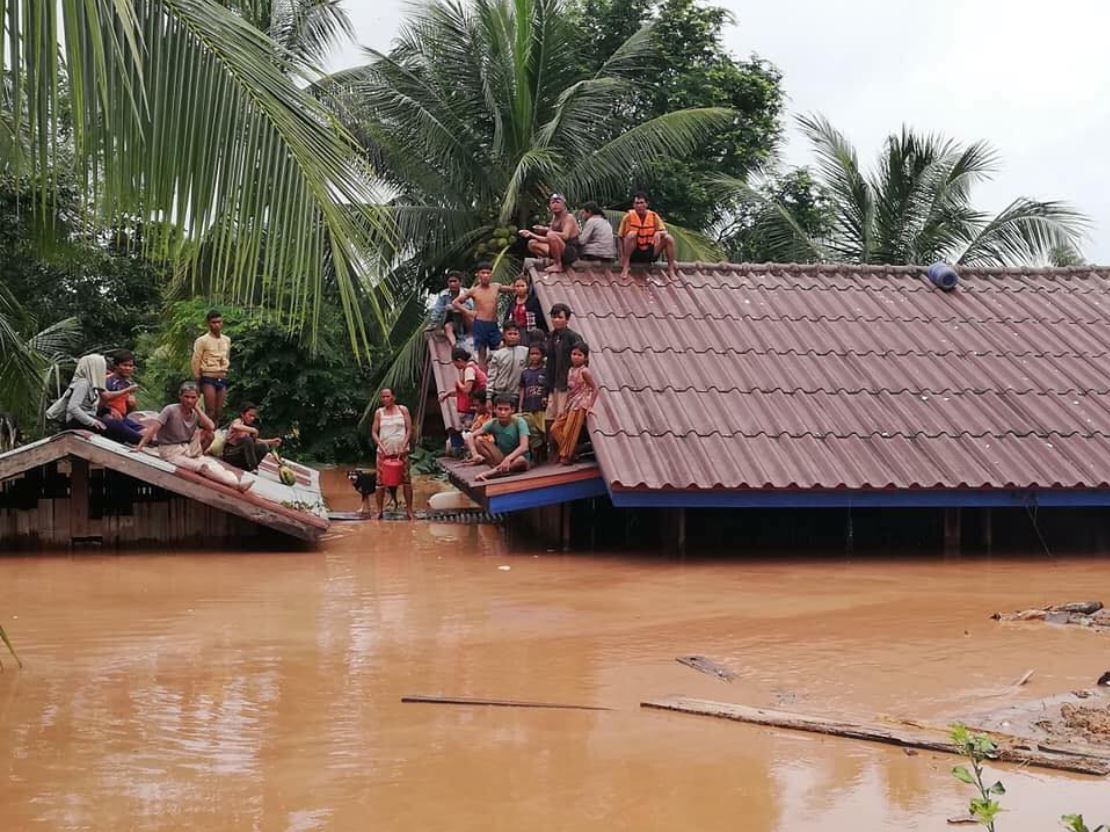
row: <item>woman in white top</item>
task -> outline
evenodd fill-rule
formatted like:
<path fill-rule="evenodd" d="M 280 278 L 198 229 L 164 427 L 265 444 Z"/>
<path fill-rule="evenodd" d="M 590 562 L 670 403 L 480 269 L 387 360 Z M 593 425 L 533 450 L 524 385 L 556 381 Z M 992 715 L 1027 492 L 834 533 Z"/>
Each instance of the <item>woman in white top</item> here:
<path fill-rule="evenodd" d="M 400 459 L 403 465 L 402 483 L 408 520 L 415 519 L 413 508 L 413 492 L 409 467 L 409 452 L 412 435 L 412 426 L 410 414 L 405 406 L 397 404 L 392 390 L 385 388 L 380 393 L 381 407 L 376 410 L 372 428 L 372 438 L 376 445 L 376 519 L 382 519 L 384 512 L 384 501 L 386 487 L 383 483 L 383 463 L 387 458 Z"/>

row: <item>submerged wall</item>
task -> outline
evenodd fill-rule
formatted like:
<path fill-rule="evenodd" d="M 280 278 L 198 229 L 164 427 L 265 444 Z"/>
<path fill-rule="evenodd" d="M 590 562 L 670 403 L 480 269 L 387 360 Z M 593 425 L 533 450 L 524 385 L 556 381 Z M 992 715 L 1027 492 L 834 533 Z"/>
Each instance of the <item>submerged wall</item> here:
<path fill-rule="evenodd" d="M 288 545 L 291 539 L 265 527 L 106 468 L 90 465 L 85 460 L 73 458 L 43 465 L 0 482 L 0 550 L 27 549 L 62 549 L 89 544 L 116 547 L 167 545 L 183 547 Z"/>

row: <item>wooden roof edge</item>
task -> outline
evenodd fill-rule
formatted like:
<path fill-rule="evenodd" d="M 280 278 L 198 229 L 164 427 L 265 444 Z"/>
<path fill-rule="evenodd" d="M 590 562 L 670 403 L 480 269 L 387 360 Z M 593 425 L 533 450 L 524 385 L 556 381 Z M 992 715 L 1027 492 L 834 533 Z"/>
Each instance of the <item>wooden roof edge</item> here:
<path fill-rule="evenodd" d="M 47 439 L 6 454 L 0 461 L 0 481 L 68 456 L 75 456 L 152 484 L 172 492 L 306 541 L 316 542 L 329 526 L 328 520 L 293 509 L 247 493 L 243 494 L 231 488 L 175 466 L 173 471 L 167 471 L 138 459 L 104 450 L 84 440 L 76 432 L 63 432 Z"/>

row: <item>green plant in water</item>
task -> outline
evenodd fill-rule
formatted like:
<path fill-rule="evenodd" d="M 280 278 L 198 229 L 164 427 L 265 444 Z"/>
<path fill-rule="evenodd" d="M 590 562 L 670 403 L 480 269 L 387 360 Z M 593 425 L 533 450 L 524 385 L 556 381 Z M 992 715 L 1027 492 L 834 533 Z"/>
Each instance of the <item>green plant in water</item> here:
<path fill-rule="evenodd" d="M 0 638 L 15 660 L 18 667 L 22 669 L 23 665 L 16 652 L 10 640 L 2 626 L 0 626 Z M 3 663 L 0 661 L 0 670 L 3 670 Z"/>
<path fill-rule="evenodd" d="M 951 727 L 950 737 L 958 752 L 969 760 L 971 766 L 961 765 L 953 767 L 952 774 L 956 779 L 975 788 L 978 794 L 969 801 L 969 815 L 979 824 L 994 832 L 996 816 L 1003 811 L 1000 804 L 995 798 L 1004 795 L 1007 791 L 1000 780 L 987 787 L 984 779 L 985 771 L 983 765 L 984 761 L 997 758 L 998 747 L 990 737 L 981 733 L 973 733 L 965 725 L 957 724 Z M 1070 832 L 1110 832 L 1110 827 L 1103 825 L 1088 827 L 1082 815 L 1070 814 L 1060 817 L 1064 828 Z"/>
<path fill-rule="evenodd" d="M 1076 815 L 1064 815 L 1061 819 L 1065 829 L 1069 830 L 1069 832 L 1107 832 L 1110 828 L 1106 825 L 1101 824 L 1093 828 L 1087 826 L 1082 815 Z"/>
<path fill-rule="evenodd" d="M 969 815 L 991 832 L 995 832 L 995 818 L 1002 810 L 1001 805 L 995 798 L 1005 794 L 1005 789 L 1000 780 L 989 786 L 985 784 L 983 761 L 997 757 L 997 745 L 986 735 L 973 733 L 965 726 L 958 724 L 952 727 L 950 736 L 958 751 L 970 760 L 970 768 L 966 765 L 955 766 L 952 771 L 953 776 L 959 781 L 974 787 L 978 794 L 969 801 Z"/>

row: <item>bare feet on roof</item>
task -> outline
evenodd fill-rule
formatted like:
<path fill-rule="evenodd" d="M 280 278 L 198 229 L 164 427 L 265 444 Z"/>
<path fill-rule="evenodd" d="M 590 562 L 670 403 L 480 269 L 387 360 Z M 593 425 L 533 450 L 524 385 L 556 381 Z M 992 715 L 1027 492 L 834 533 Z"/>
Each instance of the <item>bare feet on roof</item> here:
<path fill-rule="evenodd" d="M 556 263 L 551 265 L 544 269 L 544 273 L 562 273 L 563 269 L 562 264 Z"/>
<path fill-rule="evenodd" d="M 630 274 L 630 269 L 627 267 L 623 267 L 620 275 L 620 279 L 624 280 L 629 278 Z"/>
<path fill-rule="evenodd" d="M 254 484 L 254 480 L 248 480 L 245 478 L 239 481 L 236 487 L 240 493 L 245 493 L 251 489 Z"/>

